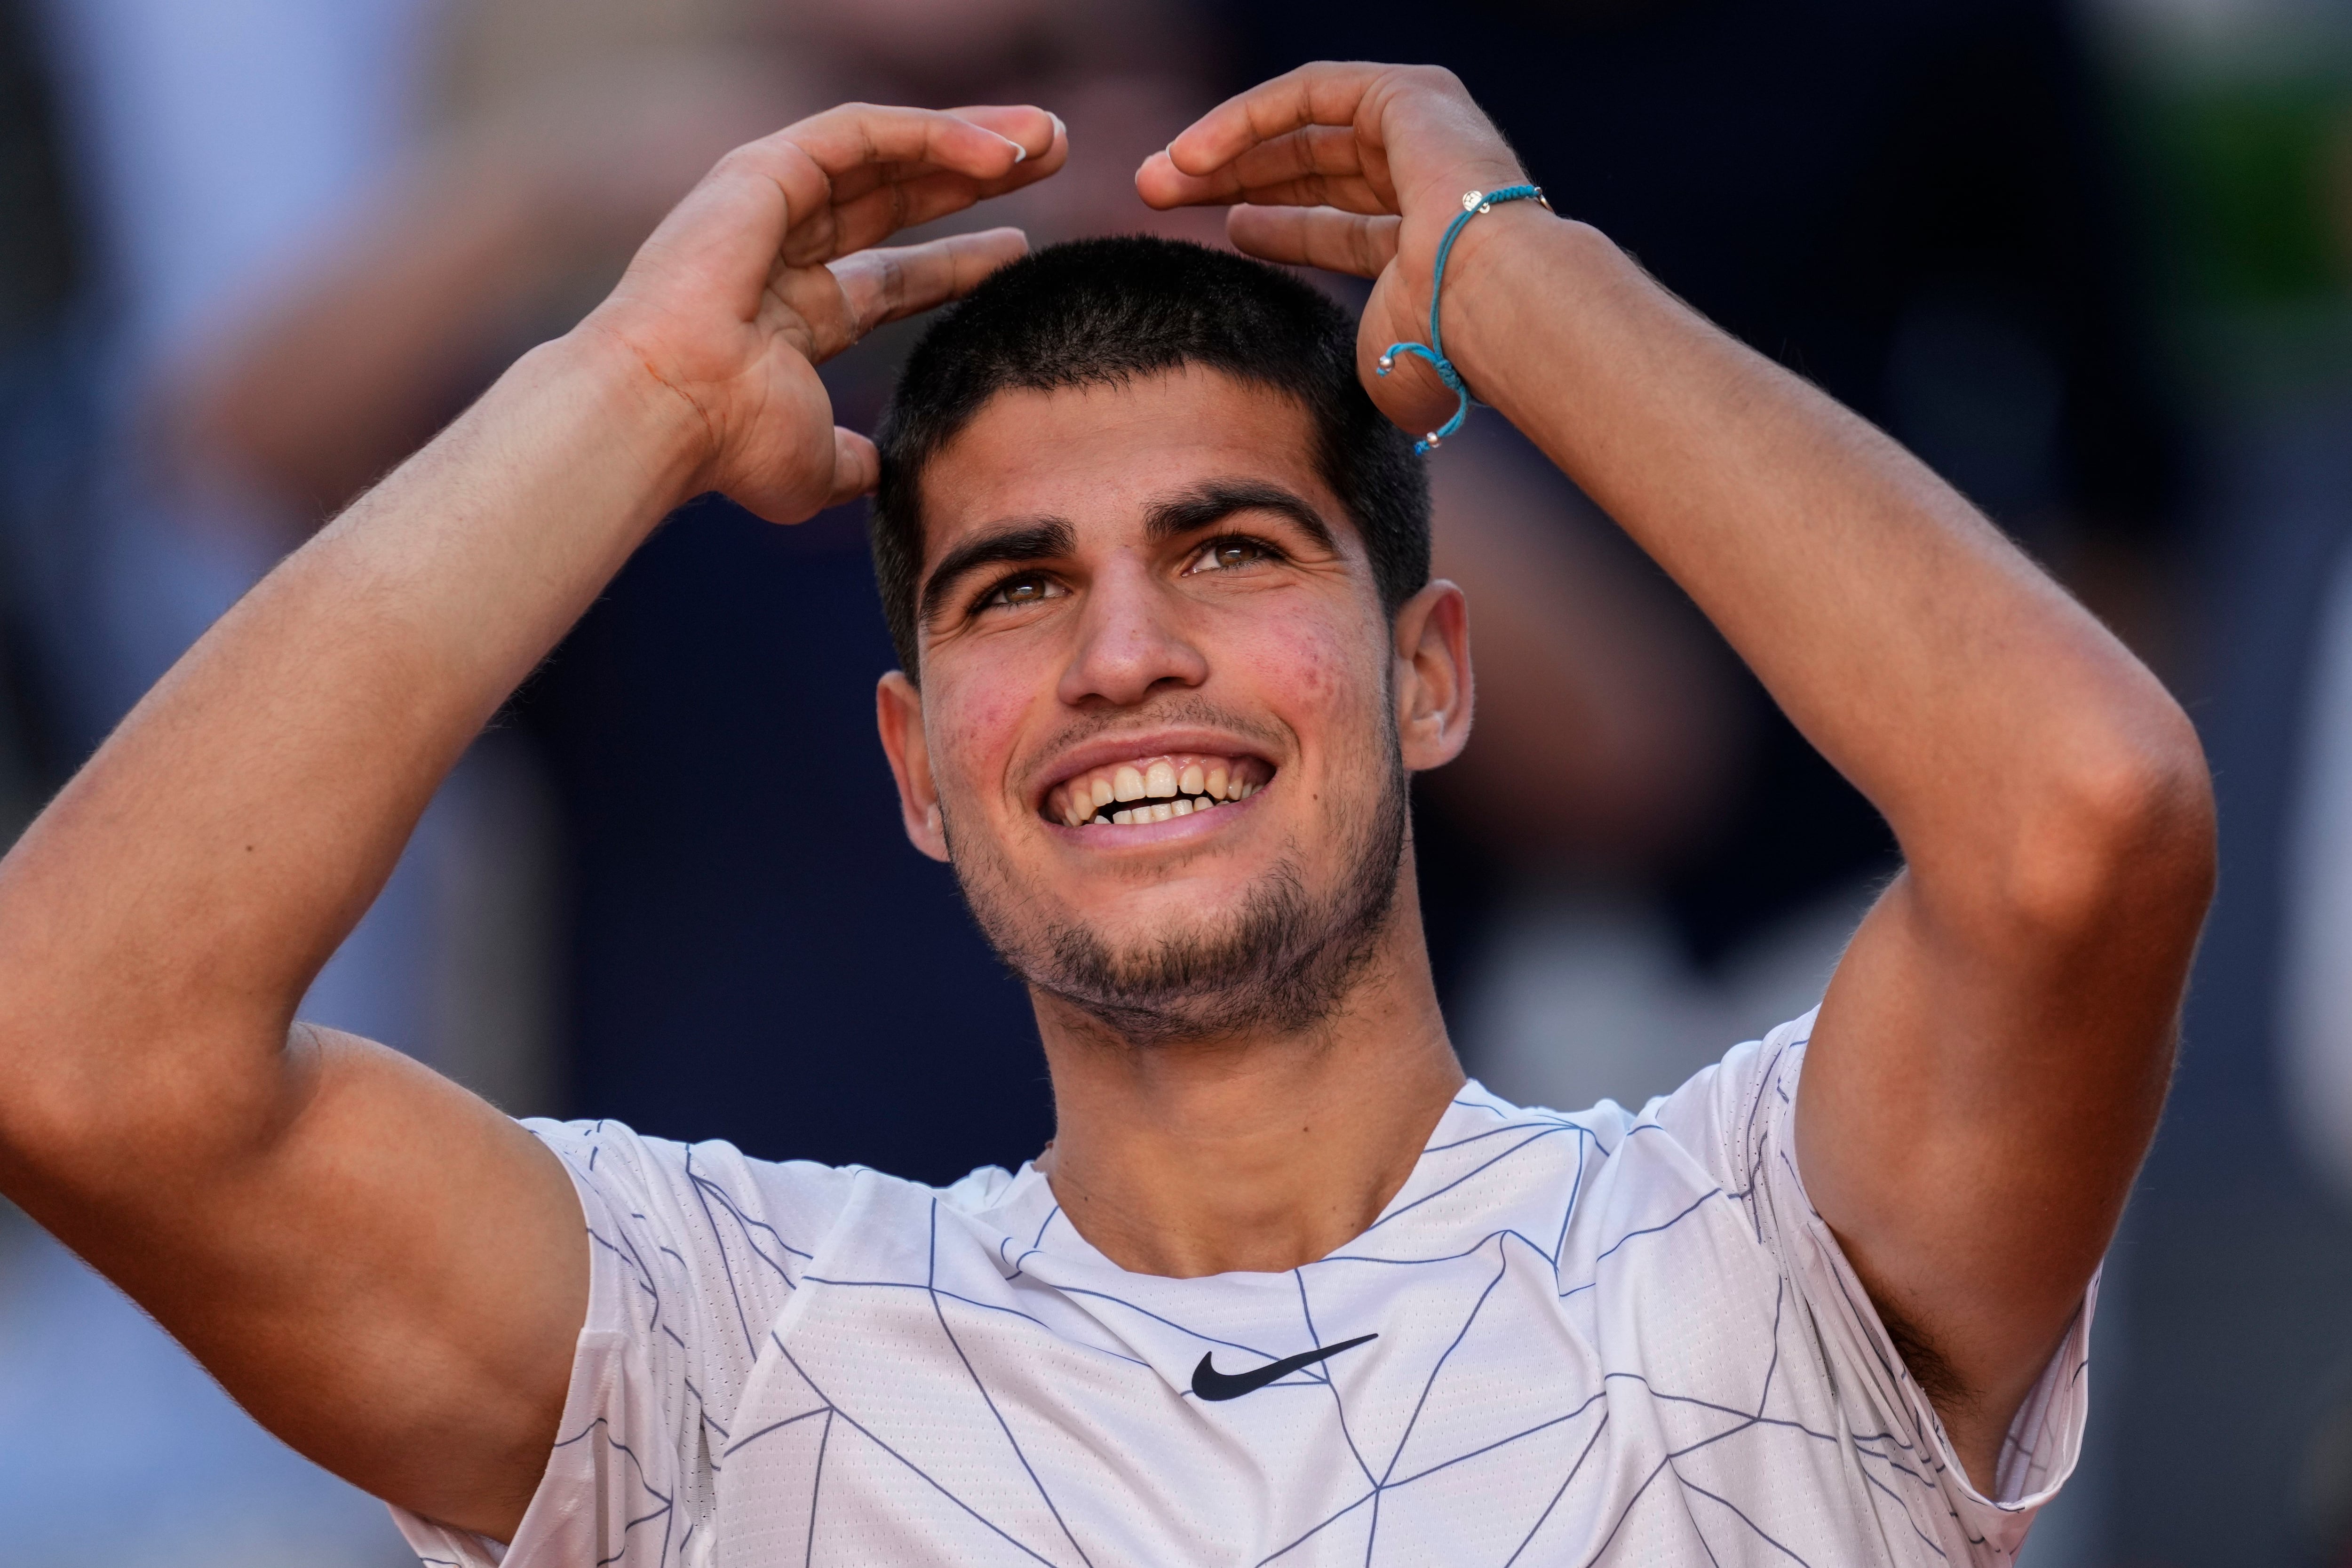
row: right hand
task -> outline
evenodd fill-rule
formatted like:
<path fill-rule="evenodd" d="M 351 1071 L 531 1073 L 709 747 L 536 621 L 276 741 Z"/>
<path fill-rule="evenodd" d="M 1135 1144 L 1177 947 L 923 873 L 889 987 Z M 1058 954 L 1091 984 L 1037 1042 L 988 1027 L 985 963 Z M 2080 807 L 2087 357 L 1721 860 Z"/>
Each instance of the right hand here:
<path fill-rule="evenodd" d="M 978 107 L 945 111 L 850 104 L 814 116 L 727 154 L 654 231 L 614 292 L 578 329 L 617 341 L 635 363 L 681 400 L 701 451 L 687 494 L 717 489 L 772 521 L 794 522 L 873 489 L 878 475 L 877 455 L 867 438 L 837 427 L 815 366 L 878 325 L 957 298 L 1027 247 L 1018 229 L 991 229 L 892 249 L 868 249 L 898 229 L 935 219 L 1054 174 L 1067 158 L 1066 136 L 1057 118 L 1035 107 Z"/>

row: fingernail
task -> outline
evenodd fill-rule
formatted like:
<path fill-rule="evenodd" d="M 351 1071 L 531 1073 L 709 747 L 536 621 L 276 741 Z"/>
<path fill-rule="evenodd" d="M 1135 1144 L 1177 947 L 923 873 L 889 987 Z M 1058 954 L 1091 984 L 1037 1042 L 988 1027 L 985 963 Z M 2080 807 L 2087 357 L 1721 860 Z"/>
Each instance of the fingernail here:
<path fill-rule="evenodd" d="M 1014 148 L 1016 163 L 1024 161 L 1028 155 L 1026 148 L 1010 137 L 1003 138 Z"/>
<path fill-rule="evenodd" d="M 1055 127 L 1056 140 L 1066 136 L 1066 127 L 1061 117 L 1049 111 L 1049 116 L 1053 121 Z"/>

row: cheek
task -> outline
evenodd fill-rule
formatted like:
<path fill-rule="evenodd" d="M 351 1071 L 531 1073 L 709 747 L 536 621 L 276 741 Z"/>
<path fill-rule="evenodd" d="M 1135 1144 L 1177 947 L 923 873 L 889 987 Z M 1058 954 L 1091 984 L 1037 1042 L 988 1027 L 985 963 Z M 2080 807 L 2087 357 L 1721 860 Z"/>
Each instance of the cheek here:
<path fill-rule="evenodd" d="M 1361 628 L 1327 615 L 1305 614 L 1267 617 L 1248 626 L 1234 647 L 1250 674 L 1248 679 L 1271 706 L 1311 746 L 1320 740 L 1325 749 L 1339 739 L 1332 730 L 1351 728 L 1384 701 L 1386 642 L 1368 639 Z"/>
<path fill-rule="evenodd" d="M 930 737 L 934 775 L 943 791 L 960 795 L 986 793 L 986 781 L 1003 778 L 1035 694 L 1034 681 L 1009 670 L 981 668 L 935 679 L 925 708 L 932 727 Z"/>
<path fill-rule="evenodd" d="M 1347 712 L 1383 688 L 1381 659 L 1388 649 L 1386 642 L 1369 642 L 1361 629 L 1318 614 L 1274 616 L 1248 629 L 1244 655 L 1276 703 L 1306 712 Z"/>

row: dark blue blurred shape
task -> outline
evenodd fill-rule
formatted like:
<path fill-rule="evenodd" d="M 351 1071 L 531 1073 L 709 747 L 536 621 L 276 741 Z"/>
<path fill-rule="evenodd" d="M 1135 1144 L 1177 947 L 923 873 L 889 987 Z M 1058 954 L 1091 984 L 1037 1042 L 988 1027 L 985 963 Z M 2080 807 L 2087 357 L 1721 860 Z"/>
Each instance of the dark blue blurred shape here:
<path fill-rule="evenodd" d="M 1050 1096 L 1026 994 L 994 961 L 968 918 L 949 872 L 908 844 L 872 716 L 876 678 L 894 665 L 864 543 L 861 504 L 782 530 L 711 496 L 680 510 L 638 553 L 518 701 L 520 716 L 545 743 L 567 822 L 575 1109 L 671 1137 L 726 1137 L 763 1156 L 862 1163 L 919 1179 L 949 1180 L 982 1163 L 1018 1163 L 1051 1136 Z"/>

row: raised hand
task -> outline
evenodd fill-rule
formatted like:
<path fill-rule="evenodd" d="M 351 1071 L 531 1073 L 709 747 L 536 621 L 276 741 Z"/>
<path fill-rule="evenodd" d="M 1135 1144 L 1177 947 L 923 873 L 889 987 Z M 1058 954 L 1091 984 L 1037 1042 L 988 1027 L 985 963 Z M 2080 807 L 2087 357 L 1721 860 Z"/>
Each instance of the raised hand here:
<path fill-rule="evenodd" d="M 1377 358 L 1394 342 L 1426 342 L 1434 252 L 1465 191 L 1491 191 L 1526 179 L 1513 153 L 1454 76 L 1440 68 L 1320 62 L 1305 66 L 1223 102 L 1191 126 L 1137 172 L 1138 193 L 1153 207 L 1227 204 L 1230 239 L 1243 251 L 1278 262 L 1310 265 L 1375 279 L 1359 340 L 1359 372 L 1376 403 L 1396 422 L 1415 433 L 1432 428 L 1452 414 L 1455 399 L 1425 363 L 1407 356 L 1388 377 L 1374 375 Z M 1450 267 L 1463 266 L 1486 226 L 1548 219 L 1544 214 L 1498 207 L 1465 230 Z"/>
<path fill-rule="evenodd" d="M 978 107 L 942 111 L 851 104 L 816 115 L 728 153 L 669 215 L 643 247 L 612 296 L 589 317 L 583 330 L 609 335 L 685 404 L 708 434 L 694 490 L 719 489 L 770 521 L 793 523 L 873 488 L 878 473 L 875 450 L 866 437 L 836 427 L 816 366 L 878 325 L 958 297 L 1026 247 L 1018 229 L 992 229 L 893 249 L 869 249 L 899 229 L 940 217 L 1051 174 L 1066 160 L 1067 142 L 1058 119 L 1036 107 Z"/>

